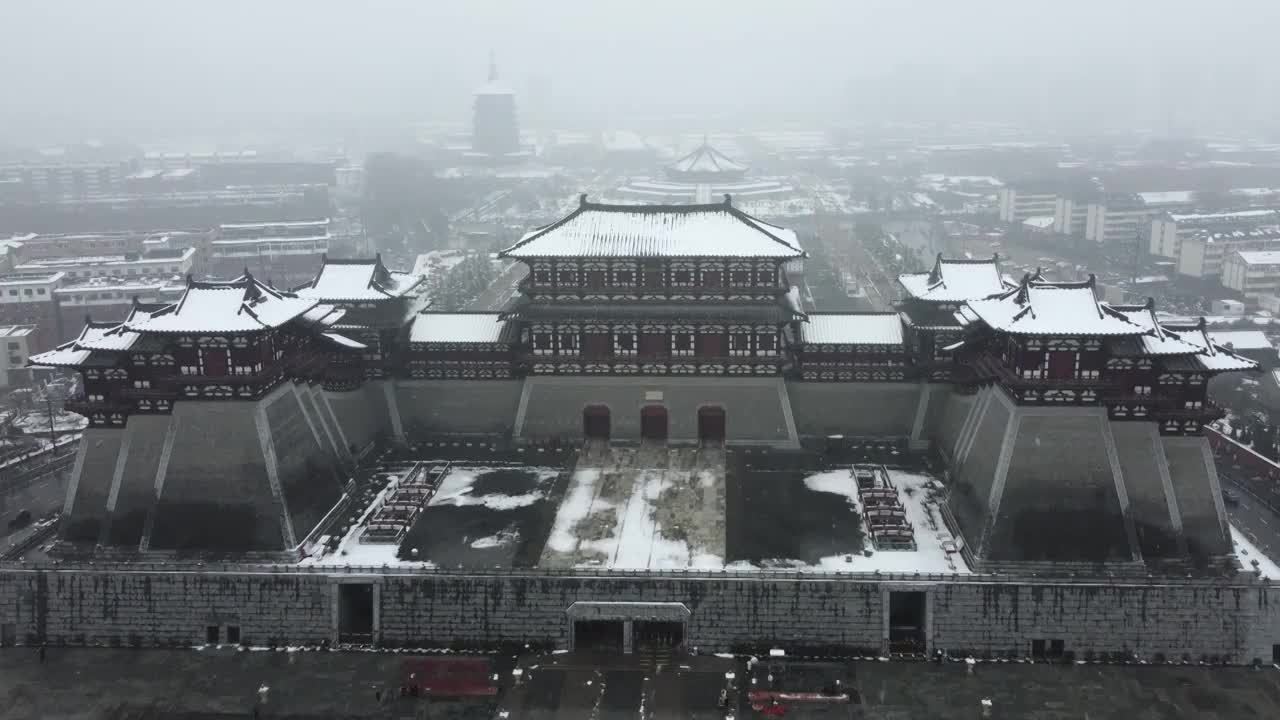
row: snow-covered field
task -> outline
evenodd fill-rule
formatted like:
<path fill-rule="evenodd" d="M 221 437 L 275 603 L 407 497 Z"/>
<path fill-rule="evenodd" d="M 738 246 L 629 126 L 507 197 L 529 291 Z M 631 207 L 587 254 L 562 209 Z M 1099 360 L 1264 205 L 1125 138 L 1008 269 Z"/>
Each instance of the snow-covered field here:
<path fill-rule="evenodd" d="M 575 472 L 559 509 L 540 565 L 551 567 L 600 567 L 627 569 L 719 568 L 724 566 L 724 463 L 698 465 L 690 451 L 674 451 L 667 457 L 641 460 L 638 453 L 614 449 L 614 458 L 598 467 L 581 466 Z"/>

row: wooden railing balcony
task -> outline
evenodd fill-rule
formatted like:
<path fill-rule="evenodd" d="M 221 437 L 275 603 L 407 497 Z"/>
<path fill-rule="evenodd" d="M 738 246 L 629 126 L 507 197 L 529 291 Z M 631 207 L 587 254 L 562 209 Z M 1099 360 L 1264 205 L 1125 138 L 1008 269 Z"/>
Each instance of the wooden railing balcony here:
<path fill-rule="evenodd" d="M 599 288 L 591 288 L 580 286 L 565 287 L 553 285 L 535 284 L 527 277 L 516 286 L 521 294 L 535 300 L 540 296 L 549 299 L 561 300 L 566 296 L 581 300 L 594 299 L 601 296 L 618 299 L 639 297 L 641 301 L 669 301 L 674 298 L 692 297 L 706 299 L 721 298 L 726 299 L 730 295 L 748 294 L 753 295 L 779 295 L 786 292 L 786 288 L 780 285 L 723 285 L 715 287 L 696 285 L 684 287 L 665 286 L 661 287 L 621 286 L 607 286 Z"/>
<path fill-rule="evenodd" d="M 971 367 L 978 379 L 994 380 L 1011 389 L 1043 388 L 1054 389 L 1109 389 L 1118 387 L 1119 379 L 1106 377 L 1086 378 L 1064 378 L 1026 377 L 1006 366 L 999 359 L 986 355 L 966 357 L 963 362 Z"/>
<path fill-rule="evenodd" d="M 522 361 L 528 363 L 560 363 L 564 364 L 603 363 L 634 364 L 699 364 L 718 363 L 733 364 L 777 364 L 783 362 L 784 358 L 783 354 L 767 355 L 674 355 L 638 354 L 626 356 L 616 355 L 593 357 L 582 355 L 553 355 L 537 354 L 525 349 L 518 352 L 517 356 Z"/>

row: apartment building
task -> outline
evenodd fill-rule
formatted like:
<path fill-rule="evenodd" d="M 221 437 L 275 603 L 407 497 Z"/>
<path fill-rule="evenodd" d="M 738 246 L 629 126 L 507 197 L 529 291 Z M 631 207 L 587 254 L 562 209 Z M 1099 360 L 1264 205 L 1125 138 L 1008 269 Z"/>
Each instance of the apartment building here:
<path fill-rule="evenodd" d="M 1271 250 L 1253 251 L 1234 251 L 1222 263 L 1221 277 L 1223 286 L 1237 291 L 1250 298 L 1256 298 L 1263 295 L 1276 295 L 1280 290 L 1280 248 Z"/>
<path fill-rule="evenodd" d="M 32 354 L 31 339 L 36 335 L 36 327 L 29 325 L 0 325 L 0 343 L 4 343 L 0 350 L 0 388 L 6 388 L 22 386 L 29 384 L 30 372 L 26 365 L 27 359 Z"/>

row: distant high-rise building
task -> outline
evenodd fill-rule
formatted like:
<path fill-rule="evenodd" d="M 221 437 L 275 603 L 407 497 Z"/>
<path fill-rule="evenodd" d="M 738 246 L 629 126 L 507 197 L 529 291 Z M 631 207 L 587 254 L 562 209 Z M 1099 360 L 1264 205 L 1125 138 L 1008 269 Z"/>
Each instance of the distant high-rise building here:
<path fill-rule="evenodd" d="M 473 138 L 472 144 L 474 152 L 497 156 L 519 153 L 519 140 L 514 91 L 499 82 L 496 63 L 491 53 L 490 59 L 488 81 L 475 91 Z"/>

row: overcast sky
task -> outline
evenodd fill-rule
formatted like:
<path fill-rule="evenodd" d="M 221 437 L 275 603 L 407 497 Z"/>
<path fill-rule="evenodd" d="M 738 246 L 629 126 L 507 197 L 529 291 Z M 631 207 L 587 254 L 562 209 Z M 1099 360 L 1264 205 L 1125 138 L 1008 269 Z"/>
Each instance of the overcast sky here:
<path fill-rule="evenodd" d="M 237 122 L 244 117 L 318 115 L 466 120 L 470 90 L 484 80 L 488 51 L 495 49 L 504 78 L 521 93 L 521 114 L 554 113 L 557 121 L 578 115 L 621 126 L 633 114 L 718 113 L 740 118 L 794 117 L 873 119 L 902 115 L 1043 121 L 1047 117 L 1143 116 L 1134 106 L 1160 106 L 1154 117 L 1270 116 L 1280 94 L 1273 46 L 1280 23 L 1280 0 L 702 0 L 455 0 L 0 0 L 0 86 L 4 94 L 0 118 L 14 135 L 46 125 L 82 127 L 90 135 L 122 128 Z"/>

